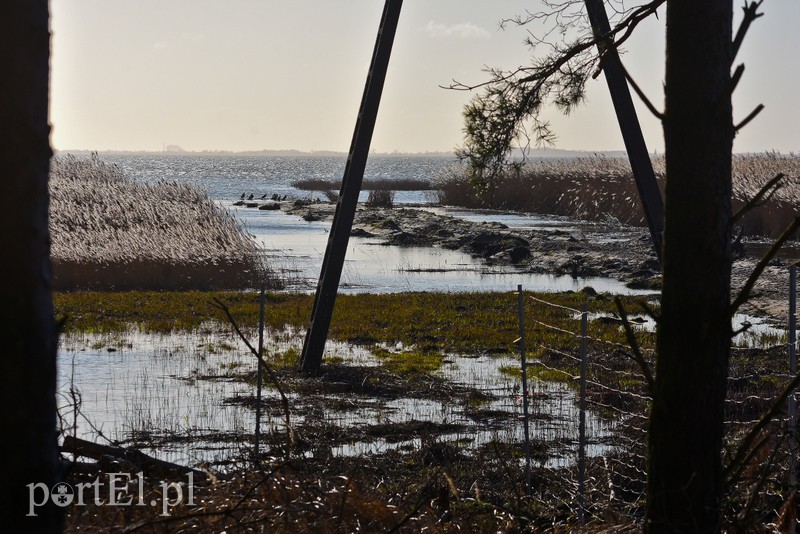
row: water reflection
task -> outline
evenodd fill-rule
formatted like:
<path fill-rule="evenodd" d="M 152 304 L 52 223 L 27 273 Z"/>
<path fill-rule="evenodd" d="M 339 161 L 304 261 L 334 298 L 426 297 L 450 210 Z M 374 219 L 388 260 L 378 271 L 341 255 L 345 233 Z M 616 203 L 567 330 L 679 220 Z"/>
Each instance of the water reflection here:
<path fill-rule="evenodd" d="M 462 252 L 433 247 L 402 247 L 381 245 L 377 239 L 351 237 L 343 271 L 341 286 L 342 292 L 368 292 L 391 293 L 409 291 L 449 292 L 478 291 L 510 291 L 521 283 L 526 290 L 548 292 L 573 291 L 589 286 L 600 292 L 609 292 L 617 294 L 644 294 L 650 291 L 628 289 L 624 283 L 614 279 L 594 277 L 573 279 L 569 276 L 525 273 L 512 266 L 491 266 Z M 287 290 L 314 291 L 318 279 L 331 224 L 320 221 L 307 222 L 297 216 L 284 214 L 278 211 L 263 211 L 238 207 L 229 207 L 265 251 L 273 269 L 286 274 Z M 528 218 L 518 215 L 506 215 L 500 218 L 509 222 L 513 217 L 518 225 L 522 219 L 539 228 L 539 224 L 565 230 L 564 221 L 547 218 Z"/>

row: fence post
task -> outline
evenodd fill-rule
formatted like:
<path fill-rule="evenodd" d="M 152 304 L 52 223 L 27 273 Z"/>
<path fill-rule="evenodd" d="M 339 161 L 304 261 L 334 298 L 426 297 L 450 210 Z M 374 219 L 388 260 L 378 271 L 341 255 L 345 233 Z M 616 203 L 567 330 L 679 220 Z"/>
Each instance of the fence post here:
<path fill-rule="evenodd" d="M 531 461 L 530 444 L 528 402 L 527 370 L 524 323 L 524 299 L 522 287 L 520 283 L 517 289 L 518 297 L 519 337 L 518 341 L 521 357 L 522 391 L 523 407 L 524 445 L 524 452 L 526 464 L 525 469 L 526 496 L 531 494 Z"/>
<path fill-rule="evenodd" d="M 796 331 L 796 307 L 797 265 L 791 265 L 789 272 L 790 276 L 789 291 L 789 316 L 788 321 L 789 343 L 789 372 L 791 378 L 797 375 L 797 365 L 796 348 L 797 344 Z M 789 395 L 788 400 L 789 447 L 790 451 L 790 489 L 797 490 L 797 414 L 796 389 Z M 791 533 L 796 532 L 796 520 L 792 524 Z"/>
<path fill-rule="evenodd" d="M 263 337 L 265 310 L 265 287 L 262 283 L 260 294 L 259 329 L 258 351 L 259 357 L 257 364 L 257 388 L 256 403 L 255 440 L 254 457 L 256 462 L 259 462 L 261 409 L 262 387 L 262 372 L 263 342 Z"/>
<path fill-rule="evenodd" d="M 579 422 L 578 472 L 578 521 L 584 522 L 585 500 L 585 485 L 586 433 L 586 391 L 587 369 L 587 324 L 588 320 L 587 303 L 582 304 L 581 321 L 581 353 L 580 376 Z"/>

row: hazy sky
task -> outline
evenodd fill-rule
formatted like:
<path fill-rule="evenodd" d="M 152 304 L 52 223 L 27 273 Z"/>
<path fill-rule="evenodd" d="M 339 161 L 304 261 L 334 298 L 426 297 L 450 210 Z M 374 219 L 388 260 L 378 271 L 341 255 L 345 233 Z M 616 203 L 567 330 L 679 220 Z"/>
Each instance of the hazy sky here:
<path fill-rule="evenodd" d="M 51 0 L 52 52 L 51 119 L 55 149 L 161 150 L 164 145 L 178 145 L 187 150 L 238 150 L 283 149 L 348 151 L 383 4 L 382 0 Z M 440 89 L 454 79 L 469 83 L 484 81 L 483 66 L 512 68 L 529 62 L 530 51 L 522 45 L 526 30 L 514 27 L 499 30 L 499 20 L 542 7 L 535 0 L 405 0 L 372 146 L 378 152 L 450 151 L 462 142 L 461 111 L 470 94 Z M 800 69 L 796 66 L 800 40 L 800 3 L 796 0 L 768 0 L 761 6 L 766 15 L 755 22 L 738 59 L 747 65 L 734 101 L 737 121 L 763 101 L 767 109 L 736 138 L 736 151 L 800 151 Z M 623 147 L 603 76 L 590 82 L 589 101 L 577 112 L 565 118 L 554 110 L 547 113 L 558 136 L 557 148 L 592 150 L 617 150 Z M 644 23 L 627 45 L 623 62 L 656 104 L 662 102 L 664 9 L 659 18 Z M 640 105 L 639 112 L 650 151 L 664 148 L 660 124 Z M 737 20 L 741 2 L 736 2 Z"/>

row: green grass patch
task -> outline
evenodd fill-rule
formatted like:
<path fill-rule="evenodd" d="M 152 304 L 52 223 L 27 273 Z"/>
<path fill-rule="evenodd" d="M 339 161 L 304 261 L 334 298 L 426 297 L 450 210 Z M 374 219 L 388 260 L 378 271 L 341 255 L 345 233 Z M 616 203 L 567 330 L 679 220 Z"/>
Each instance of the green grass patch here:
<path fill-rule="evenodd" d="M 396 375 L 403 376 L 427 374 L 440 370 L 445 356 L 439 352 L 429 351 L 391 352 L 382 348 L 377 348 L 372 351 L 381 361 L 382 367 L 389 372 Z"/>
<path fill-rule="evenodd" d="M 339 295 L 329 333 L 331 339 L 356 344 L 388 343 L 394 346 L 398 341 L 420 353 L 517 354 L 513 341 L 518 337 L 516 293 L 503 293 L 418 293 Z M 150 332 L 191 332 L 210 327 L 230 329 L 223 314 L 211 304 L 214 297 L 225 303 L 241 327 L 249 334 L 257 330 L 259 296 L 257 292 L 132 292 L 82 292 L 56 293 L 54 297 L 57 316 L 66 316 L 66 332 L 106 332 L 125 331 L 133 327 Z M 577 343 L 578 321 L 572 312 L 526 300 L 526 337 L 532 359 L 543 346 L 569 352 Z M 266 325 L 273 330 L 295 329 L 300 331 L 308 326 L 314 296 L 301 294 L 268 293 L 266 304 Z M 590 299 L 578 292 L 539 295 L 559 305 L 577 309 L 586 301 L 590 312 L 609 314 L 614 311 L 613 300 L 608 298 Z M 615 343 L 627 343 L 619 326 L 592 322 L 591 336 Z M 636 308 L 634 297 L 624 297 L 623 301 L 628 309 Z"/>

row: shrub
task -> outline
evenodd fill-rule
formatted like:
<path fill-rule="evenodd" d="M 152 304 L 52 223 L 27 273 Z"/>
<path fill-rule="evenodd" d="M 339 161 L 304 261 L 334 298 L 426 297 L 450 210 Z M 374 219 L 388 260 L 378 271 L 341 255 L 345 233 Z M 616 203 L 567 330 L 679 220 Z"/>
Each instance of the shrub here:
<path fill-rule="evenodd" d="M 370 190 L 368 196 L 366 206 L 370 207 L 385 208 L 392 208 L 395 196 L 395 192 L 391 190 Z"/>

